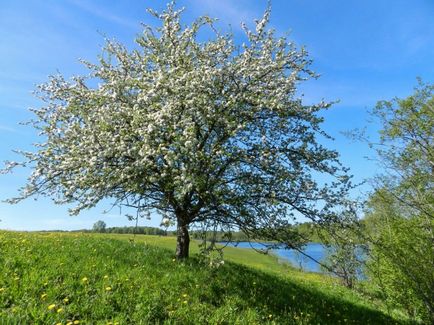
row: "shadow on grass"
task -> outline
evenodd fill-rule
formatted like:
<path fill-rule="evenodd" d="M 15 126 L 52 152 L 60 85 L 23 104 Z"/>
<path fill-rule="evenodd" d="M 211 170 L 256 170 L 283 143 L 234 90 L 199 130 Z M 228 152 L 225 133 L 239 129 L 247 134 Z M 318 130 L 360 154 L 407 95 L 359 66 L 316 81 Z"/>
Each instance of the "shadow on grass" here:
<path fill-rule="evenodd" d="M 260 310 L 263 314 L 284 319 L 285 323 L 320 324 L 354 323 L 359 324 L 399 324 L 396 320 L 381 312 L 347 300 L 335 294 L 329 295 L 315 287 L 297 283 L 280 277 L 234 263 L 228 262 L 224 267 L 210 273 L 209 285 L 211 287 L 208 294 L 201 297 L 203 301 L 218 306 L 226 299 L 231 297 L 240 299 L 248 306 Z M 192 259 L 189 263 L 192 267 L 198 267 L 197 260 Z"/>

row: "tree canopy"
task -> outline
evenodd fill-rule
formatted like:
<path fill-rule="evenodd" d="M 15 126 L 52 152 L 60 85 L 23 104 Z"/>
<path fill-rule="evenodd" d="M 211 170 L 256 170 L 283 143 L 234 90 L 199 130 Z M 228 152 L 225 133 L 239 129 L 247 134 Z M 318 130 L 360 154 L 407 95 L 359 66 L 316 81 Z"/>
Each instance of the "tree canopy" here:
<path fill-rule="evenodd" d="M 381 120 L 383 126 L 379 144 L 375 145 L 378 155 L 384 167 L 385 173 L 376 178 L 375 190 L 367 202 L 366 234 L 371 245 L 371 258 L 368 264 L 369 275 L 372 283 L 391 305 L 402 307 L 413 317 L 432 323 L 434 319 L 434 244 L 434 86 L 420 83 L 412 95 L 402 99 L 398 98 L 388 101 L 380 101 L 373 113 Z"/>
<path fill-rule="evenodd" d="M 98 232 L 105 232 L 106 230 L 106 223 L 104 221 L 100 220 L 98 220 L 98 221 L 94 223 L 93 227 L 93 231 Z"/>
<path fill-rule="evenodd" d="M 327 136 L 320 127 L 322 120 L 318 113 L 329 107 L 330 103 L 305 104 L 297 90 L 300 82 L 317 76 L 309 69 L 310 61 L 305 50 L 298 48 L 285 37 L 277 37 L 272 29 L 267 28 L 271 8 L 257 21 L 253 31 L 243 24 L 246 42 L 237 44 L 232 33 L 220 33 L 214 26 L 214 19 L 204 16 L 186 26 L 181 23 L 182 10 L 177 10 L 172 2 L 164 12 L 148 11 L 161 22 L 158 28 L 147 26 L 136 40 L 137 48 L 132 50 L 109 39 L 97 63 L 83 62 L 89 70 L 89 75 L 67 79 L 61 75 L 55 75 L 38 88 L 38 95 L 46 105 L 35 110 L 36 118 L 32 123 L 40 132 L 43 140 L 33 152 L 23 152 L 25 162 L 8 164 L 8 170 L 17 165 L 30 166 L 33 170 L 28 182 L 14 202 L 38 194 L 52 197 L 57 204 L 74 203 L 73 214 L 94 206 L 104 198 L 111 198 L 115 204 L 136 207 L 139 213 L 159 212 L 164 218 L 177 221 L 178 237 L 177 258 L 188 257 L 188 226 L 193 223 L 210 222 L 223 227 L 238 229 L 252 237 L 259 236 L 284 242 L 291 247 L 297 247 L 303 243 L 302 235 L 287 226 L 299 220 L 309 220 L 322 225 L 340 220 L 340 212 L 346 208 L 346 193 L 351 186 L 346 171 L 339 162 L 337 152 L 324 147 L 319 139 Z M 202 32 L 209 36 L 202 42 Z"/>

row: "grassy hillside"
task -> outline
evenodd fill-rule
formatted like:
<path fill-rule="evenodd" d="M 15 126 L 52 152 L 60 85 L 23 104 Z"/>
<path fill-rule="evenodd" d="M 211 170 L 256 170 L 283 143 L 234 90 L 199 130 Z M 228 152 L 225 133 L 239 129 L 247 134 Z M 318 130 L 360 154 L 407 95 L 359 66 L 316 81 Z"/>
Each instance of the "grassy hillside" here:
<path fill-rule="evenodd" d="M 176 262 L 173 258 L 174 238 L 147 236 L 137 236 L 135 242 L 128 241 L 132 235 L 110 235 L 0 232 L 0 324 L 16 323 L 25 324 L 145 324 L 149 323 L 186 324 L 340 324 L 352 323 L 367 324 L 388 324 L 398 322 L 379 311 L 377 307 L 353 293 L 336 284 L 334 280 L 320 275 L 301 273 L 285 265 L 278 264 L 275 258 L 250 251 L 236 248 L 227 248 L 225 252 L 226 263 L 217 270 L 206 267 L 195 258 L 182 263 Z M 197 251 L 197 246 L 193 243 L 192 251 Z"/>

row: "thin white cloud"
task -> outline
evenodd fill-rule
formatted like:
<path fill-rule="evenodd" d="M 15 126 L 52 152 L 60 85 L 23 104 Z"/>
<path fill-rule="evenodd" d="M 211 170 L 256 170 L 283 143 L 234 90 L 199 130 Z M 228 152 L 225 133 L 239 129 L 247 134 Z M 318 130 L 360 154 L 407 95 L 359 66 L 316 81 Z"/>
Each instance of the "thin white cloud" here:
<path fill-rule="evenodd" d="M 18 131 L 14 128 L 8 126 L 0 125 L 0 133 L 1 131 L 8 132 L 12 132 L 14 133 Z"/>
<path fill-rule="evenodd" d="M 137 22 L 134 22 L 129 19 L 115 14 L 106 10 L 102 7 L 90 4 L 88 1 L 76 0 L 67 0 L 72 4 L 81 9 L 95 16 L 99 17 L 103 19 L 123 26 L 129 28 L 133 29 L 137 29 L 139 25 Z"/>
<path fill-rule="evenodd" d="M 212 0 L 194 0 L 190 3 L 192 3 L 196 11 L 202 14 L 208 14 L 213 17 L 219 18 L 223 23 L 232 25 L 232 27 L 237 28 L 241 28 L 241 23 L 244 22 L 249 24 L 254 20 L 252 19 L 259 18 L 263 13 L 258 13 L 247 8 L 247 6 L 240 2 L 229 0 L 222 0 L 218 1 Z"/>

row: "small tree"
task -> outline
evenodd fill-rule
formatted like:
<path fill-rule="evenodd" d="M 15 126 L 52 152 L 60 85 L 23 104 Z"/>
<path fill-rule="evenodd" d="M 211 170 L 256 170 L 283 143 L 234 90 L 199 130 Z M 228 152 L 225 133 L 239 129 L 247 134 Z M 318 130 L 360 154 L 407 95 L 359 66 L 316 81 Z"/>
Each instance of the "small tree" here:
<path fill-rule="evenodd" d="M 323 261 L 324 267 L 323 266 L 324 271 L 328 272 L 340 278 L 340 279 L 345 286 L 349 288 L 354 288 L 356 282 L 360 277 L 363 264 L 362 261 L 362 251 L 359 245 L 349 236 L 344 240 L 339 240 L 333 241 L 333 246 L 329 246 L 325 260 Z"/>
<path fill-rule="evenodd" d="M 106 231 L 106 223 L 104 221 L 98 220 L 100 221 L 95 222 L 93 226 L 93 231 L 96 232 L 102 233 Z"/>
<path fill-rule="evenodd" d="M 330 105 L 326 102 L 306 106 L 297 95 L 298 83 L 315 75 L 309 69 L 309 61 L 304 50 L 299 50 L 284 37 L 276 38 L 273 30 L 266 29 L 270 13 L 268 8 L 252 32 L 245 25 L 246 43 L 236 46 L 233 35 L 218 33 L 210 17 L 201 17 L 187 27 L 180 23 L 181 10 L 176 11 L 172 2 L 163 13 L 149 12 L 161 22 L 159 29 L 146 26 L 142 35 L 137 38 L 138 49 L 130 51 L 120 44 L 108 40 L 104 53 L 96 64 L 83 62 L 90 70 L 89 78 L 77 76 L 70 82 L 60 75 L 51 77 L 49 82 L 39 87 L 39 95 L 47 105 L 35 111 L 36 117 L 33 125 L 40 130 L 46 141 L 38 145 L 36 152 L 23 153 L 27 160 L 22 164 L 33 166 L 33 172 L 25 188 L 14 202 L 38 194 L 54 197 L 55 203 L 78 203 L 71 213 L 76 214 L 84 209 L 93 207 L 104 198 L 112 198 L 115 204 L 136 207 L 141 212 L 152 210 L 177 223 L 177 258 L 186 258 L 189 252 L 189 225 L 207 220 L 241 230 L 251 237 L 259 236 L 284 242 L 293 247 L 303 244 L 302 237 L 288 226 L 302 216 L 322 225 L 337 221 L 337 207 L 344 205 L 349 183 L 345 170 L 340 166 L 337 153 L 322 146 L 317 137 L 327 136 L 319 127 L 323 119 L 316 114 Z M 312 175 L 331 175 L 331 184 L 317 183 Z M 198 41 L 198 34 L 204 28 L 215 35 L 202 42 Z M 18 164 L 9 163 L 8 170 Z"/>

